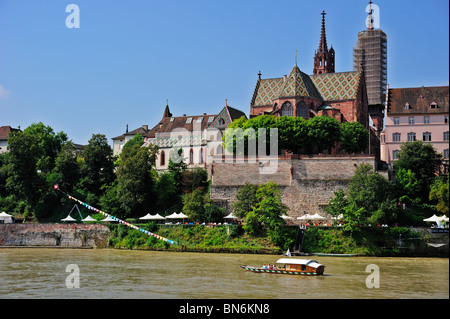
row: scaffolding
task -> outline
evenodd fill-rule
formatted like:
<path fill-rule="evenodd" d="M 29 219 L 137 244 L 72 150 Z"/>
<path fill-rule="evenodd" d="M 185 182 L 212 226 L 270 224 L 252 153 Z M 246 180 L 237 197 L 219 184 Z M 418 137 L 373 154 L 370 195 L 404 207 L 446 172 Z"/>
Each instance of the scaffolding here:
<path fill-rule="evenodd" d="M 375 30 L 366 30 L 358 33 L 358 39 L 353 51 L 353 69 L 359 71 L 363 70 L 364 71 L 369 104 L 383 104 L 386 92 L 387 78 L 387 36 L 382 30 L 377 29 Z"/>

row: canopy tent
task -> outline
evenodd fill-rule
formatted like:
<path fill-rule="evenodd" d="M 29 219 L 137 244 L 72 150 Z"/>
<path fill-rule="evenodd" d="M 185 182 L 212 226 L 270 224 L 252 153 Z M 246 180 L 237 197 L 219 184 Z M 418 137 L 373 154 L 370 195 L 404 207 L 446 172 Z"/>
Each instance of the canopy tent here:
<path fill-rule="evenodd" d="M 281 218 L 286 219 L 295 219 L 293 217 L 285 215 L 282 215 Z"/>
<path fill-rule="evenodd" d="M 438 222 L 442 220 L 441 217 L 439 217 L 434 214 L 434 215 L 428 218 L 424 219 L 423 220 L 423 221 L 428 222 Z"/>
<path fill-rule="evenodd" d="M 158 214 L 152 215 L 151 216 L 148 212 L 148 214 L 138 219 L 145 220 L 163 220 L 166 219 L 162 216 Z"/>
<path fill-rule="evenodd" d="M 61 221 L 66 222 L 72 222 L 76 221 L 75 219 L 70 216 L 70 213 L 66 218 L 62 219 L 61 220 Z"/>
<path fill-rule="evenodd" d="M 0 220 L 3 220 L 5 224 L 6 223 L 13 223 L 12 216 L 12 215 L 5 213 L 7 212 L 3 212 L 1 213 L 0 214 Z"/>
<path fill-rule="evenodd" d="M 181 217 L 176 212 L 172 213 L 172 214 L 165 217 L 167 219 L 180 219 Z"/>
<path fill-rule="evenodd" d="M 110 217 L 112 216 L 108 216 L 100 221 L 105 222 L 113 222 L 117 220 L 114 219 Z"/>
<path fill-rule="evenodd" d="M 326 219 L 326 218 L 322 216 L 317 213 L 311 216 L 312 221 L 313 220 L 322 220 Z"/>
<path fill-rule="evenodd" d="M 179 218 L 184 218 L 182 219 L 187 218 L 188 218 L 188 216 L 181 212 L 178 214 Z"/>
<path fill-rule="evenodd" d="M 84 222 L 89 221 L 97 221 L 97 220 L 93 218 L 89 215 L 85 218 L 81 220 Z"/>
<path fill-rule="evenodd" d="M 230 214 L 224 217 L 224 219 L 238 219 L 238 217 L 234 215 L 232 214 L 234 213 L 230 213 Z"/>
<path fill-rule="evenodd" d="M 312 217 L 313 215 L 306 214 L 304 215 L 296 218 L 299 220 L 312 220 Z"/>

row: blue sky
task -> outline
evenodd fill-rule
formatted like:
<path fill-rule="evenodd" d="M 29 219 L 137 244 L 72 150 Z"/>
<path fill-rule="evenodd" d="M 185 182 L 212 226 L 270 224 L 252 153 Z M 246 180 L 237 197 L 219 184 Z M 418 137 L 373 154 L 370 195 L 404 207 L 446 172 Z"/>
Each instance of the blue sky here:
<path fill-rule="evenodd" d="M 248 114 L 259 70 L 263 78 L 278 77 L 289 73 L 294 64 L 294 53 L 298 49 L 298 67 L 307 74 L 312 74 L 314 52 L 319 44 L 322 9 L 327 12 L 326 19 L 327 42 L 336 50 L 336 72 L 352 71 L 352 51 L 358 32 L 365 29 L 367 0 L 318 0 L 314 1 L 298 0 L 131 0 L 0 0 L 0 125 L 25 128 L 32 123 L 40 121 L 57 131 L 64 131 L 75 143 L 86 144 L 93 133 L 105 134 L 112 146 L 111 138 L 123 134 L 128 123 L 130 130 L 146 124 L 152 127 L 161 119 L 167 98 L 174 116 L 186 114 L 218 114 L 228 98 L 228 104 Z M 380 7 L 380 27 L 388 36 L 388 82 L 391 87 L 436 86 L 449 85 L 449 2 L 445 0 L 379 0 L 373 2 Z M 65 7 L 71 3 L 78 5 L 80 12 L 80 29 L 67 29 Z"/>

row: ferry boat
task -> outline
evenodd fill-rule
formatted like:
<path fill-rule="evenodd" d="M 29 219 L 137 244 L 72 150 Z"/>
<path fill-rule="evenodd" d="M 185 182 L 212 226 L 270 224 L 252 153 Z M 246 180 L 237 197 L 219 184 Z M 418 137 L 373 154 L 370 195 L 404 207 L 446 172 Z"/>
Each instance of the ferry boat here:
<path fill-rule="evenodd" d="M 257 267 L 244 265 L 239 266 L 247 271 L 261 273 L 287 274 L 298 275 L 310 275 L 314 276 L 323 275 L 325 266 L 321 264 L 314 260 L 306 259 L 286 258 L 282 258 L 276 261 L 275 265 L 266 265 L 262 267 Z"/>

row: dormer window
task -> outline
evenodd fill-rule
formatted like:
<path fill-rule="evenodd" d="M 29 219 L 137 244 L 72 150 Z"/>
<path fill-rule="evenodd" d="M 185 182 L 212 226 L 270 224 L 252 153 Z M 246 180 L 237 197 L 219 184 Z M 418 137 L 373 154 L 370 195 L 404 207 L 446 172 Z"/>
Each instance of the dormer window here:
<path fill-rule="evenodd" d="M 407 110 L 411 109 L 410 108 L 410 106 L 408 102 L 406 102 L 405 106 L 404 104 L 404 109 Z"/>
<path fill-rule="evenodd" d="M 432 109 L 436 109 L 437 107 L 437 103 L 433 101 L 430 105 L 431 110 Z"/>
<path fill-rule="evenodd" d="M 221 126 L 225 125 L 225 120 L 222 118 L 220 118 L 219 121 L 219 125 Z"/>

